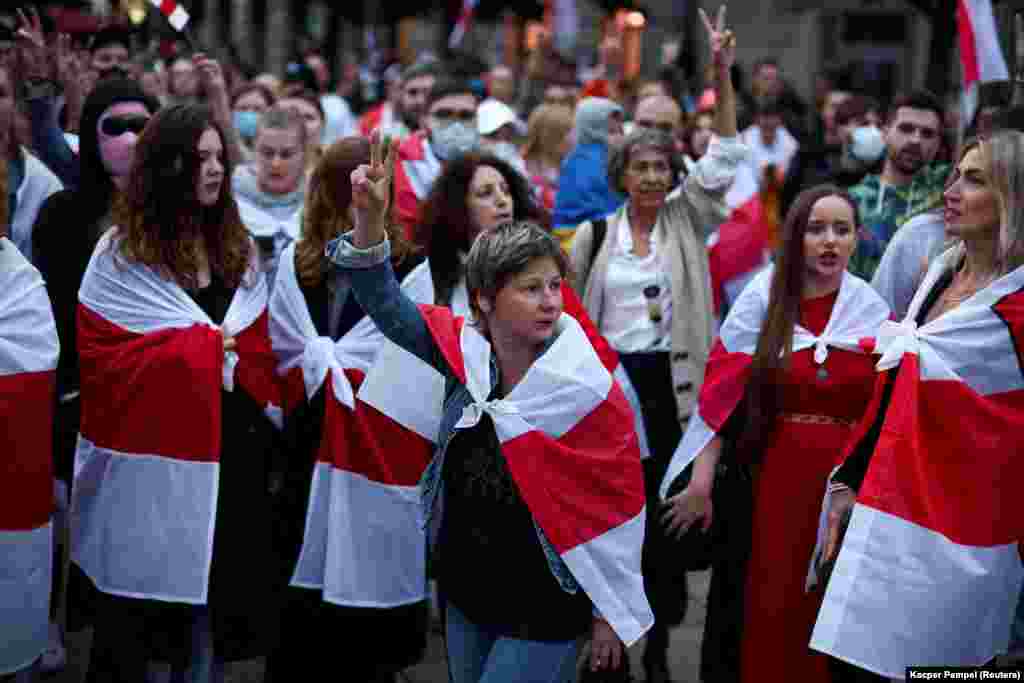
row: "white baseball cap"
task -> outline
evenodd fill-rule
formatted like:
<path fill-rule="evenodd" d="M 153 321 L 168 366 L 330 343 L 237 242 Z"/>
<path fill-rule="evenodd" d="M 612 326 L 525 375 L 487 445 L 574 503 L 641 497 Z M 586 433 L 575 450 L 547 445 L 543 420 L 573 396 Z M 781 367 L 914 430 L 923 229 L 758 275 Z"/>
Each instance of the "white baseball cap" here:
<path fill-rule="evenodd" d="M 503 126 L 512 123 L 518 134 L 523 135 L 526 130 L 526 126 L 509 106 L 494 98 L 488 98 L 479 105 L 477 112 L 478 133 L 485 136 L 493 134 Z"/>

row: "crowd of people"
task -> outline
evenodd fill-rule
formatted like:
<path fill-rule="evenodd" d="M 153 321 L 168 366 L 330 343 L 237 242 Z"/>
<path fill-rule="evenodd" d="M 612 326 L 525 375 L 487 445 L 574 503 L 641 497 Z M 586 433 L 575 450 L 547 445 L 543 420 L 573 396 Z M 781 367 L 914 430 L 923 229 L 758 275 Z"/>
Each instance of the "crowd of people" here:
<path fill-rule="evenodd" d="M 185 48 L 158 60 L 119 27 L 105 28 L 79 47 L 34 11 L 18 11 L 17 44 L 0 54 L 0 568 L 0 682 L 27 683 L 66 666 L 65 634 L 92 628 L 87 682 L 220 682 L 230 662 L 264 657 L 264 681 L 311 678 L 315 659 L 333 653 L 345 681 L 388 682 L 423 658 L 431 628 L 442 630 L 452 683 L 628 681 L 627 649 L 642 641 L 646 681 L 669 682 L 669 633 L 688 613 L 687 573 L 706 553 L 712 574 L 700 660 L 703 682 L 902 680 L 906 666 L 981 666 L 1024 646 L 1022 534 L 1012 482 L 1024 480 L 1024 358 L 1024 109 L 990 110 L 960 136 L 935 94 L 909 91 L 884 104 L 826 79 L 809 108 L 770 58 L 754 64 L 750 89 L 742 88 L 723 6 L 714 20 L 701 11 L 709 66 L 700 87 L 683 87 L 670 69 L 647 83 L 622 78 L 620 45 L 609 35 L 596 68 L 580 75 L 545 36 L 522 70 L 425 57 L 383 70 L 387 93 L 371 105 L 333 85 L 327 60 L 311 50 L 278 74 L 258 74 Z"/>

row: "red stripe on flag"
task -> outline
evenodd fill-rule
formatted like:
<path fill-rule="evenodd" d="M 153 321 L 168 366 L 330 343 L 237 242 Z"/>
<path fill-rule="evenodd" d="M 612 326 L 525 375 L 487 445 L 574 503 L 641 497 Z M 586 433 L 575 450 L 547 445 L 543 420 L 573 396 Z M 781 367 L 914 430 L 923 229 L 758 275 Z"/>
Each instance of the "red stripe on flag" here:
<path fill-rule="evenodd" d="M 917 356 L 907 355 L 903 360 L 876 449 L 858 501 L 937 532 L 955 542 L 975 546 L 992 546 L 1011 543 L 1024 539 L 1024 523 L 1020 514 L 1020 495 L 1011 483 L 1024 480 L 1024 390 L 981 397 L 962 381 L 918 381 L 919 365 Z"/>
<path fill-rule="evenodd" d="M 619 364 L 619 358 L 617 353 L 608 343 L 591 320 L 578 296 L 567 281 L 563 281 L 561 289 L 563 300 L 563 311 L 578 321 L 584 332 L 597 354 L 601 362 L 609 372 L 613 373 Z"/>
<path fill-rule="evenodd" d="M 53 511 L 52 427 L 55 385 L 55 371 L 0 375 L 0 530 L 8 531 L 37 529 L 48 521 Z"/>
<path fill-rule="evenodd" d="M 166 16 L 170 16 L 174 12 L 178 5 L 177 0 L 162 0 L 160 7 L 161 12 Z"/>
<path fill-rule="evenodd" d="M 236 336 L 239 361 L 235 371 L 238 385 L 263 408 L 268 404 L 282 406 L 282 387 L 276 375 L 277 359 L 272 349 L 269 335 L 268 314 L 265 308 L 260 316 L 249 326 Z"/>
<path fill-rule="evenodd" d="M 466 373 L 461 348 L 461 331 L 465 322 L 464 318 L 457 317 L 446 307 L 422 304 L 420 309 L 426 323 L 434 339 L 453 372 L 462 384 L 466 383 Z"/>
<path fill-rule="evenodd" d="M 642 510 L 645 503 L 642 472 L 635 430 L 622 428 L 633 423 L 633 418 L 621 389 L 614 383 L 608 397 L 557 441 L 536 431 L 531 431 L 502 444 L 502 452 L 523 499 L 557 551 L 562 554 L 607 532 L 636 517 Z"/>
<path fill-rule="evenodd" d="M 967 0 L 957 0 L 957 20 L 959 43 L 962 66 L 964 88 L 980 80 L 980 66 L 978 60 L 976 38 L 970 15 L 966 4 Z"/>
<path fill-rule="evenodd" d="M 413 432 L 404 428 L 371 406 L 357 400 L 355 412 L 338 402 L 333 392 L 332 370 L 328 374 L 325 382 L 327 389 L 324 393 L 326 403 L 322 437 L 318 460 L 329 464 L 338 469 L 358 474 L 378 483 L 400 486 L 415 486 L 429 463 L 433 450 L 432 444 Z M 356 392 L 364 379 L 363 372 L 349 369 L 346 374 Z"/>
<path fill-rule="evenodd" d="M 223 342 L 219 332 L 205 325 L 197 325 L 184 329 L 171 329 L 144 335 L 125 330 L 81 305 L 78 309 L 78 338 L 81 378 L 81 433 L 98 446 L 129 454 L 160 455 L 184 460 L 215 461 L 220 451 L 221 393 L 222 384 Z"/>
<path fill-rule="evenodd" d="M 739 404 L 744 394 L 752 362 L 752 356 L 745 353 L 731 353 L 727 351 L 721 340 L 717 339 L 711 350 L 706 368 L 705 377 L 698 399 L 700 416 L 709 427 L 716 432 L 721 431 L 729 417 Z"/>

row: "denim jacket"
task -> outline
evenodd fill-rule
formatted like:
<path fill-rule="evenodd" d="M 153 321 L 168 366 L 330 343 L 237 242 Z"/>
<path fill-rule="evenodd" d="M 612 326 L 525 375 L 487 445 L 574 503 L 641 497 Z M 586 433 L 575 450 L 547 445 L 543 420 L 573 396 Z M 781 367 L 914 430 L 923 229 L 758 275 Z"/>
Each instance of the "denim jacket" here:
<path fill-rule="evenodd" d="M 352 245 L 347 234 L 328 243 L 326 254 L 333 266 L 349 272 L 352 291 L 360 305 L 387 338 L 432 366 L 445 377 L 445 398 L 435 454 L 421 478 L 422 503 L 427 534 L 428 563 L 433 554 L 444 511 L 444 485 L 442 477 L 444 458 L 464 409 L 474 401 L 470 392 L 452 372 L 432 336 L 417 306 L 401 290 L 390 263 L 390 243 L 386 241 L 365 250 L 358 249 Z M 551 571 L 562 589 L 573 595 L 580 589 L 578 584 L 535 520 L 534 526 Z M 495 357 L 492 351 L 490 376 L 493 390 L 500 377 Z"/>

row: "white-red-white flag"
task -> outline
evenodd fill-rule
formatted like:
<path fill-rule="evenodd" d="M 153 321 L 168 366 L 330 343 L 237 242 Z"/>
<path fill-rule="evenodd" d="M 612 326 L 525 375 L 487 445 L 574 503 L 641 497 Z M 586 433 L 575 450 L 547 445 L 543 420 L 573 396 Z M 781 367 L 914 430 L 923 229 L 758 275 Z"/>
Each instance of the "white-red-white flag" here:
<path fill-rule="evenodd" d="M 0 238 L 0 676 L 20 670 L 35 662 L 48 644 L 49 604 L 52 570 L 52 533 L 51 516 L 53 512 L 52 429 L 56 369 L 59 347 L 55 323 L 42 277 L 7 238 Z"/>
<path fill-rule="evenodd" d="M 296 276 L 293 245 L 283 250 L 271 300 L 269 325 L 272 345 L 279 361 L 278 372 L 284 379 L 285 410 L 289 413 L 324 389 L 325 415 L 312 478 L 300 553 L 290 581 L 291 585 L 320 591 L 324 601 L 340 605 L 387 608 L 417 602 L 426 598 L 425 543 L 419 481 L 432 455 L 436 433 L 421 434 L 396 423 L 355 396 L 385 341 L 384 336 L 369 317 L 365 317 L 337 341 L 318 335 Z M 434 301 L 428 270 L 415 270 L 404 279 L 401 289 L 416 303 Z M 433 386 L 405 384 L 429 395 L 443 394 L 443 381 L 438 375 Z"/>
<path fill-rule="evenodd" d="M 979 84 L 984 82 L 1005 80 L 1009 79 L 1009 72 L 1001 49 L 992 8 L 991 0 L 957 0 L 957 26 L 963 79 L 962 116 L 962 128 L 970 125 L 978 106 L 978 96 Z"/>
<path fill-rule="evenodd" d="M 218 497 L 222 391 L 245 391 L 280 426 L 280 390 L 267 328 L 268 285 L 253 256 L 243 283 L 238 287 L 222 324 L 218 327 L 178 284 L 146 266 L 125 260 L 112 230 L 99 240 L 79 290 L 78 329 L 82 411 L 72 501 L 72 557 L 99 589 L 110 594 L 192 604 L 206 604 Z M 224 336 L 235 338 L 237 350 L 224 351 Z"/>
<path fill-rule="evenodd" d="M 462 41 L 472 24 L 474 12 L 479 0 L 464 0 L 461 9 L 460 13 L 449 37 L 449 48 L 456 48 Z"/>
<path fill-rule="evenodd" d="M 745 288 L 724 322 L 720 334 L 710 353 L 696 411 L 670 463 L 660 488 L 661 498 L 665 497 L 672 483 L 724 426 L 741 401 L 768 306 L 774 265 L 762 270 Z M 820 366 L 828 359 L 829 347 L 862 353 L 867 339 L 874 337 L 882 322 L 889 318 L 889 308 L 868 283 L 846 271 L 828 323 L 819 337 L 799 325 L 794 330 L 792 353 L 811 352 L 816 365 Z"/>
<path fill-rule="evenodd" d="M 465 409 L 456 429 L 472 428 L 486 412 L 491 417 L 508 469 L 533 517 L 590 600 L 627 646 L 640 638 L 654 621 L 644 590 L 640 562 L 645 523 L 644 488 L 633 415 L 623 393 L 597 355 L 577 320 L 564 313 L 557 323 L 557 338 L 504 400 L 487 401 L 491 386 L 490 370 L 491 346 L 478 330 L 444 307 L 422 306 L 424 318 L 452 373 L 469 391 L 475 401 Z M 429 387 L 438 370 L 389 341 L 361 387 L 360 398 L 402 424 L 423 422 L 439 426 L 444 396 L 428 396 L 419 387 Z M 417 386 L 414 394 L 398 387 Z"/>
<path fill-rule="evenodd" d="M 151 4 L 162 12 L 172 26 L 178 31 L 182 31 L 189 21 L 190 17 L 188 13 L 180 3 L 175 0 L 150 0 Z"/>
<path fill-rule="evenodd" d="M 886 322 L 877 335 L 878 369 L 897 373 L 879 437 L 831 578 L 810 644 L 812 648 L 884 676 L 902 677 L 907 666 L 980 666 L 1005 651 L 1024 576 L 1020 552 L 1024 525 L 1017 482 L 1024 480 L 1024 376 L 1021 353 L 1024 336 L 1024 267 L 1010 272 L 957 307 L 918 328 L 913 322 L 953 256 L 951 251 L 935 261 L 901 323 Z M 850 444 L 856 444 L 877 419 L 881 392 L 877 396 Z"/>

